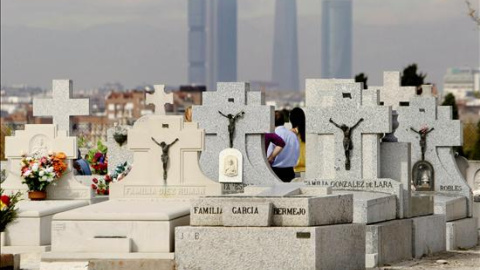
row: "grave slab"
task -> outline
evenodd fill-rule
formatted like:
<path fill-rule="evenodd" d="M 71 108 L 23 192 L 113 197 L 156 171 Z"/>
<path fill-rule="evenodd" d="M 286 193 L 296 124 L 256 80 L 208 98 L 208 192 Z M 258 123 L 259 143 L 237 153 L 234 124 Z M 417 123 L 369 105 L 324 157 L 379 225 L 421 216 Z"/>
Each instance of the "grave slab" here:
<path fill-rule="evenodd" d="M 356 192 L 352 191 L 348 193 L 344 191 L 334 191 L 334 194 L 353 194 L 353 223 L 363 223 L 368 224 L 381 222 L 391 220 L 396 218 L 396 196 L 390 194 L 367 192 Z"/>
<path fill-rule="evenodd" d="M 413 257 L 418 259 L 426 255 L 432 255 L 430 254 L 441 252 L 446 250 L 446 239 L 445 235 L 446 229 L 446 220 L 444 215 L 432 215 L 428 216 L 412 218 L 412 247 L 412 251 Z"/>
<path fill-rule="evenodd" d="M 366 263 L 365 267 L 370 268 L 380 266 L 394 262 L 404 260 L 412 259 L 412 220 L 408 219 L 404 219 L 402 220 L 394 220 L 366 226 Z"/>
<path fill-rule="evenodd" d="M 51 221 L 54 214 L 66 211 L 88 205 L 87 201 L 74 200 L 68 201 L 63 201 L 58 200 L 54 201 L 41 201 L 37 202 L 27 201 L 20 201 L 18 204 L 18 218 L 14 223 L 7 227 L 4 236 L 5 240 L 2 247 L 2 252 L 15 251 L 19 251 L 23 252 L 28 251 L 44 251 L 49 249 L 51 244 Z"/>
<path fill-rule="evenodd" d="M 343 195 L 326 195 L 321 197 L 305 196 L 279 197 L 241 197 L 237 196 L 233 197 L 207 197 L 192 200 L 191 217 L 190 221 L 192 226 L 223 226 L 222 216 L 227 212 L 237 211 L 234 208 L 236 204 L 248 205 L 254 208 L 258 205 L 269 203 L 273 204 L 272 215 L 272 226 L 313 226 L 334 224 L 351 223 L 353 219 L 353 197 L 350 193 Z M 226 205 L 232 206 L 226 210 Z M 244 218 L 249 218 L 247 213 Z"/>
<path fill-rule="evenodd" d="M 468 214 L 467 209 L 467 199 L 463 196 L 455 196 L 435 195 L 435 214 L 442 214 L 446 216 L 446 222 L 450 221 L 466 218 Z"/>
<path fill-rule="evenodd" d="M 272 211 L 273 205 L 269 202 L 252 204 L 251 202 L 245 201 L 241 201 L 243 202 L 227 203 L 222 209 L 222 222 L 223 226 L 230 227 L 267 227 L 271 225 L 272 221 Z"/>
<path fill-rule="evenodd" d="M 365 264 L 365 226 L 360 224 L 346 224 L 342 225 L 311 227 L 269 227 L 265 228 L 251 227 L 176 227 L 176 259 L 177 269 L 279 269 L 363 269 Z M 212 253 L 211 247 L 215 247 L 215 254 Z"/>
<path fill-rule="evenodd" d="M 447 250 L 466 249 L 474 247 L 478 244 L 477 221 L 475 218 L 466 218 L 458 220 L 447 222 L 446 225 L 446 246 Z"/>
<path fill-rule="evenodd" d="M 189 203 L 174 201 L 167 202 L 163 201 L 138 200 L 140 201 L 124 200 L 126 201 L 110 201 L 77 209 L 59 214 L 54 216 L 52 224 L 52 253 L 89 253 L 99 248 L 90 246 L 96 243 L 101 246 L 110 247 L 114 250 L 118 249 L 118 245 L 110 239 L 122 239 L 131 241 L 130 251 L 122 253 L 166 253 L 173 252 L 173 230 L 174 226 L 189 225 Z"/>

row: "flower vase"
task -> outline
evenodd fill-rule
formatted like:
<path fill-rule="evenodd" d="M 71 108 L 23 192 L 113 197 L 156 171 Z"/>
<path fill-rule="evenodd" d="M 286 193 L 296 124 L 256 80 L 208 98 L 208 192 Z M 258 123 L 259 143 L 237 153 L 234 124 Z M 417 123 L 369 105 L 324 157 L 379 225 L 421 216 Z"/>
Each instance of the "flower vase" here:
<path fill-rule="evenodd" d="M 28 198 L 33 201 L 41 201 L 46 199 L 47 195 L 46 191 L 29 191 L 28 194 Z"/>
<path fill-rule="evenodd" d="M 124 144 L 127 139 L 127 135 L 119 134 L 114 134 L 113 136 L 116 142 L 121 146 Z"/>

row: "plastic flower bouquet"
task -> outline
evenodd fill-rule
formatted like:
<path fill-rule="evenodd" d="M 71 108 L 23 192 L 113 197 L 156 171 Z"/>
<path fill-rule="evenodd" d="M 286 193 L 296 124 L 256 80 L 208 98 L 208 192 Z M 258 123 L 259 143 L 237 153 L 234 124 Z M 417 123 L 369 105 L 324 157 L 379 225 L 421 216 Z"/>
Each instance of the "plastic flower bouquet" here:
<path fill-rule="evenodd" d="M 97 141 L 97 148 L 93 149 L 90 150 L 88 154 L 88 161 L 91 167 L 94 174 L 105 175 L 107 174 L 108 166 L 108 162 L 106 152 L 107 154 L 107 148 L 101 141 Z"/>
<path fill-rule="evenodd" d="M 30 157 L 24 156 L 21 161 L 21 175 L 24 180 L 23 183 L 27 184 L 30 191 L 45 191 L 48 185 L 56 180 L 60 179 L 67 168 L 65 161 L 66 157 L 65 153 L 61 152 L 57 153 L 52 153 L 47 156 L 39 157 Z"/>
<path fill-rule="evenodd" d="M 93 178 L 91 187 L 95 190 L 98 195 L 108 195 L 109 193 L 109 184 L 112 182 L 117 182 L 123 179 L 130 171 L 132 167 L 132 166 L 127 164 L 127 162 L 118 165 L 112 173 L 108 174 L 103 177 L 99 179 L 97 178 Z"/>

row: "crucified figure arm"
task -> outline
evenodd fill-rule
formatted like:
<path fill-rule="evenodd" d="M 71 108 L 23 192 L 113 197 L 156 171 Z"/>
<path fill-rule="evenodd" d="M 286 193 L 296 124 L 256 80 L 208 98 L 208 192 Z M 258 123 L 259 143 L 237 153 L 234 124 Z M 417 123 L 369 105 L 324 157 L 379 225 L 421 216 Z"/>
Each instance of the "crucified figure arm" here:
<path fill-rule="evenodd" d="M 356 128 L 360 123 L 364 121 L 363 117 L 362 119 L 361 117 L 358 122 L 353 126 L 350 128 L 352 129 Z"/>
<path fill-rule="evenodd" d="M 331 119 L 333 118 L 331 118 L 330 117 L 329 122 L 333 124 L 338 128 L 341 128 L 340 125 L 339 125 L 335 122 Z"/>
<path fill-rule="evenodd" d="M 220 115 L 224 116 L 222 117 L 231 118 L 220 111 L 218 111 Z"/>

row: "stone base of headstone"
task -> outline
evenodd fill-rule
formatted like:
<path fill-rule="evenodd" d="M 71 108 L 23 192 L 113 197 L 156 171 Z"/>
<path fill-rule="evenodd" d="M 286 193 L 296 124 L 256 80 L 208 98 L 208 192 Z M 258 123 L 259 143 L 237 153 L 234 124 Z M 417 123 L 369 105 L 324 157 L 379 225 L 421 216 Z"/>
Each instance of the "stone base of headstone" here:
<path fill-rule="evenodd" d="M 397 210 L 396 209 L 396 196 L 388 194 L 382 193 L 365 192 L 343 191 L 334 191 L 333 194 L 353 194 L 353 223 L 361 223 L 368 224 L 382 222 L 395 219 Z"/>
<path fill-rule="evenodd" d="M 4 269 L 19 270 L 20 268 L 20 254 L 9 254 L 7 253 L 2 250 L 2 252 L 0 255 L 0 269 Z"/>
<path fill-rule="evenodd" d="M 5 239 L 2 245 L 2 251 L 15 253 L 32 252 L 40 252 L 49 250 L 51 243 L 51 234 L 52 228 L 51 223 L 53 215 L 66 211 L 88 205 L 88 201 L 82 200 L 72 200 L 70 201 L 20 201 L 18 204 L 18 217 L 15 222 L 9 225 L 5 232 Z"/>
<path fill-rule="evenodd" d="M 394 262 L 404 260 L 412 259 L 412 221 L 409 219 L 404 219 L 402 220 L 394 220 L 366 226 L 366 263 L 365 267 L 370 268 L 380 266 Z"/>
<path fill-rule="evenodd" d="M 175 258 L 178 269 L 263 269 L 363 269 L 365 264 L 365 225 L 359 224 L 346 224 L 312 227 L 270 227 L 266 228 L 250 227 L 176 227 L 175 247 L 176 251 Z"/>
<path fill-rule="evenodd" d="M 480 202 L 474 202 L 473 205 L 473 219 L 474 217 L 477 221 L 477 227 L 479 235 L 480 237 Z"/>
<path fill-rule="evenodd" d="M 435 207 L 434 208 L 434 214 L 446 215 L 446 222 L 460 219 L 468 217 L 467 202 L 467 198 L 463 196 L 453 196 L 436 194 L 434 198 Z"/>
<path fill-rule="evenodd" d="M 412 253 L 414 258 L 420 258 L 425 255 L 430 255 L 434 253 L 441 252 L 446 250 L 446 240 L 445 236 L 446 226 L 445 215 L 431 215 L 429 216 L 417 217 L 411 219 L 413 223 Z"/>
<path fill-rule="evenodd" d="M 151 254 L 145 254 L 141 257 L 134 253 L 120 255 L 112 253 L 72 253 L 58 254 L 46 253 L 42 255 L 42 260 L 40 266 L 40 270 L 69 270 L 73 269 L 80 270 L 95 270 L 99 269 L 108 270 L 124 269 L 147 270 L 175 270 L 174 253 L 160 254 L 153 253 Z M 123 255 L 124 259 L 117 259 Z"/>
<path fill-rule="evenodd" d="M 192 200 L 191 226 L 258 226 L 263 226 L 313 226 L 352 223 L 353 207 L 353 199 L 351 194 L 346 194 L 338 195 L 326 195 L 319 197 L 302 196 L 280 197 L 209 197 L 196 199 Z M 243 221 L 239 223 L 224 222 L 233 218 L 238 221 L 240 217 Z M 264 204 L 268 204 L 269 210 L 261 211 L 267 206 Z M 256 218 L 262 218 L 262 222 Z"/>
<path fill-rule="evenodd" d="M 412 195 L 410 199 L 411 204 L 410 205 L 410 213 L 409 217 L 418 217 L 422 216 L 431 215 L 434 213 L 434 196 L 430 194 L 412 193 Z"/>
<path fill-rule="evenodd" d="M 169 253 L 173 252 L 174 244 L 173 238 L 175 226 L 189 225 L 190 204 L 182 201 L 128 200 L 115 200 L 89 206 L 62 213 L 55 216 L 52 223 L 52 256 L 69 253 L 73 254 L 92 253 L 110 253 L 119 254 L 118 259 L 123 259 L 132 254 L 141 258 L 140 254 Z"/>
<path fill-rule="evenodd" d="M 474 247 L 478 244 L 477 229 L 477 219 L 472 218 L 459 219 L 461 220 L 451 221 L 446 223 L 446 250 L 466 249 Z"/>

